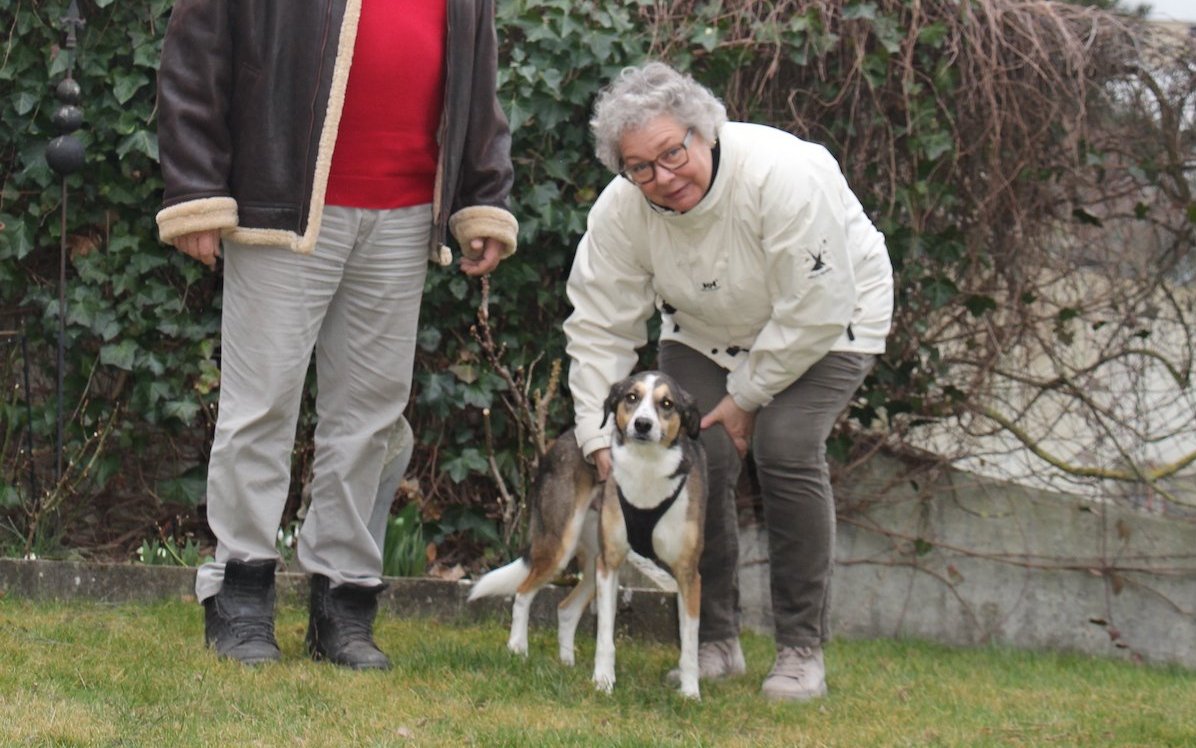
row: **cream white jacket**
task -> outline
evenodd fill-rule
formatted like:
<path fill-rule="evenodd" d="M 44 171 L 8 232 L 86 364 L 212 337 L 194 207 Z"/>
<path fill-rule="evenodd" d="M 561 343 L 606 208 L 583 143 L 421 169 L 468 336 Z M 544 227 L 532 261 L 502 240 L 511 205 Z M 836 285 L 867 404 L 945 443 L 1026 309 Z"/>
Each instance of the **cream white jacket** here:
<path fill-rule="evenodd" d="M 656 309 L 661 312 L 660 340 L 675 340 L 703 353 L 729 371 L 726 390 L 740 407 L 751 412 L 764 406 L 829 351 L 883 353 L 893 308 L 892 270 L 884 241 L 849 188 L 834 158 L 822 147 L 771 127 L 729 122 L 718 133 L 720 156 L 713 184 L 700 203 L 682 215 L 649 204 L 636 186 L 620 176 L 611 181 L 592 207 L 566 288 L 574 310 L 564 324 L 571 364 L 568 377 L 575 408 L 577 438 L 585 454 L 609 445 L 609 426 L 601 427 L 603 402 L 612 384 L 631 372 L 637 361 L 636 349 L 648 341 L 648 321 Z"/>

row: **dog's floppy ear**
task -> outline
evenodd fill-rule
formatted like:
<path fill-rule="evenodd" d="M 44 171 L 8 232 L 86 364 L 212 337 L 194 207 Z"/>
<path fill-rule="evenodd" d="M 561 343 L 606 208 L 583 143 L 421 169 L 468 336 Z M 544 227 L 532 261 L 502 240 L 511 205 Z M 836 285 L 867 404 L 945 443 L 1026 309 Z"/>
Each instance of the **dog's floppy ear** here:
<path fill-rule="evenodd" d="M 674 383 L 673 388 L 682 426 L 686 434 L 692 439 L 697 439 L 700 435 L 702 414 L 692 396 Z"/>
<path fill-rule="evenodd" d="M 616 408 L 619 402 L 622 398 L 627 388 L 627 378 L 613 384 L 603 405 L 603 418 L 599 428 L 604 427 L 609 416 L 614 414 Z"/>

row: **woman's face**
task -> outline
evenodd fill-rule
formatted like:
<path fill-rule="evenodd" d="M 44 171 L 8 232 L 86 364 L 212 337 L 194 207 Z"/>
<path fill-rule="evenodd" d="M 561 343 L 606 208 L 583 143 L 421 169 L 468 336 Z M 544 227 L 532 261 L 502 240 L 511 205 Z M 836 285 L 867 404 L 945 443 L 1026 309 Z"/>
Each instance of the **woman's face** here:
<path fill-rule="evenodd" d="M 629 174 L 634 167 L 654 162 L 652 180 L 637 185 L 648 200 L 665 208 L 684 213 L 696 206 L 709 189 L 712 176 L 712 144 L 706 142 L 696 131 L 692 132 L 670 115 L 660 115 L 639 128 L 625 133 L 619 143 L 624 172 Z M 686 150 L 688 161 L 674 170 L 665 167 L 658 160 L 686 142 L 687 133 L 689 138 Z"/>

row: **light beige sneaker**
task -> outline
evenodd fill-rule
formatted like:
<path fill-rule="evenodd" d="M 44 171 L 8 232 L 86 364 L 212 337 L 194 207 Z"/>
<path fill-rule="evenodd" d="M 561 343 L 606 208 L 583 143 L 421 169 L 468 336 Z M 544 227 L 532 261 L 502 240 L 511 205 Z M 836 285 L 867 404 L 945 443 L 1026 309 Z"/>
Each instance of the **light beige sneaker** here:
<path fill-rule="evenodd" d="M 777 658 L 772 670 L 763 683 L 762 688 L 763 695 L 767 698 L 775 700 L 804 701 L 825 697 L 827 693 L 823 655 L 821 647 L 791 647 L 783 646 L 778 648 Z"/>
<path fill-rule="evenodd" d="M 715 680 L 727 677 L 742 675 L 746 672 L 746 665 L 738 637 L 730 639 L 700 643 L 698 653 L 699 680 Z M 676 687 L 680 682 L 680 669 L 674 668 L 667 673 L 665 681 Z"/>

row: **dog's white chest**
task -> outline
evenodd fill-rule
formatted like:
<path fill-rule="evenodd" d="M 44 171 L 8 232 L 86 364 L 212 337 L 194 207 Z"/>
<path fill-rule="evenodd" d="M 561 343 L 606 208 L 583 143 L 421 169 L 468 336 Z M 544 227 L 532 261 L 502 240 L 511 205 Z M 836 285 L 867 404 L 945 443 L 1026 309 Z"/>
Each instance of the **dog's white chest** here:
<path fill-rule="evenodd" d="M 638 448 L 631 446 L 617 447 L 614 462 L 613 478 L 616 480 L 624 506 L 624 519 L 627 525 L 629 543 L 634 550 L 649 557 L 654 556 L 670 566 L 682 555 L 686 540 L 685 524 L 688 511 L 689 497 L 686 472 L 678 472 L 682 459 L 681 449 L 662 449 L 654 445 Z"/>
<path fill-rule="evenodd" d="M 681 449 L 664 449 L 655 444 L 614 446 L 612 456 L 613 476 L 629 503 L 640 509 L 651 509 L 673 495 L 684 476 L 676 474 L 682 459 Z"/>

